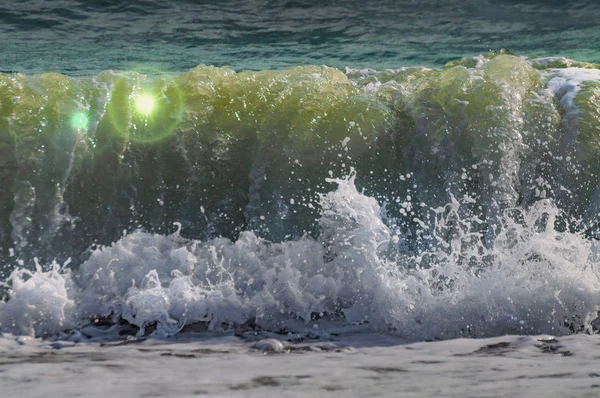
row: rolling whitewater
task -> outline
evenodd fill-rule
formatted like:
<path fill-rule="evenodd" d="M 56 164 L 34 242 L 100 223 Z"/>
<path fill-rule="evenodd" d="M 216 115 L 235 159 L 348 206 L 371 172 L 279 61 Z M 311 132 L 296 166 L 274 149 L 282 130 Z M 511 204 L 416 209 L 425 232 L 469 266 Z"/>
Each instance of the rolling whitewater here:
<path fill-rule="evenodd" d="M 172 58 L 174 65 L 105 65 L 91 54 L 89 63 L 78 61 L 84 46 L 68 54 L 74 67 L 54 70 L 0 46 L 0 54 L 12 54 L 0 73 L 0 373 L 5 396 L 15 396 L 29 382 L 31 396 L 59 395 L 250 396 L 278 395 L 284 387 L 291 396 L 344 395 L 421 396 L 507 395 L 594 396 L 597 374 L 589 370 L 597 357 L 600 302 L 600 66 L 596 51 L 572 47 L 557 55 L 503 50 L 475 52 L 445 60 L 390 55 L 374 61 L 371 69 L 355 47 L 341 47 L 339 58 L 324 58 L 330 66 L 315 66 L 309 55 L 320 44 L 301 41 L 290 61 L 253 55 L 250 45 L 245 65 L 230 54 L 231 62 L 185 67 L 191 57 Z M 139 12 L 141 1 L 132 8 L 111 10 L 112 14 Z M 379 37 L 393 42 L 394 34 L 384 29 Z M 6 20 L 19 26 L 16 10 Z M 581 21 L 582 36 L 594 29 Z M 333 22 L 312 16 L 316 26 Z M 421 382 L 426 377 L 439 381 L 436 386 Z M 222 49 L 238 48 L 232 38 Z M 163 48 L 166 54 L 176 50 L 168 43 Z M 261 13 L 260 24 L 274 16 Z M 119 373 L 131 382 L 119 385 Z"/>

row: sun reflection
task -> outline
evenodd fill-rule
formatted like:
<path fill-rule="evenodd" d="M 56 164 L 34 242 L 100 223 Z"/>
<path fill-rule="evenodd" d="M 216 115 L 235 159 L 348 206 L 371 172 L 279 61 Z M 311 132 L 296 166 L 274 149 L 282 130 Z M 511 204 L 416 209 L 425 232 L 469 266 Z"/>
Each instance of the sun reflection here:
<path fill-rule="evenodd" d="M 154 100 L 151 96 L 147 95 L 141 95 L 136 98 L 135 102 L 136 110 L 140 113 L 147 116 L 151 113 L 155 105 Z"/>
<path fill-rule="evenodd" d="M 86 113 L 82 112 L 76 112 L 71 119 L 71 123 L 72 127 L 78 130 L 83 130 L 88 128 L 89 120 L 89 119 Z"/>

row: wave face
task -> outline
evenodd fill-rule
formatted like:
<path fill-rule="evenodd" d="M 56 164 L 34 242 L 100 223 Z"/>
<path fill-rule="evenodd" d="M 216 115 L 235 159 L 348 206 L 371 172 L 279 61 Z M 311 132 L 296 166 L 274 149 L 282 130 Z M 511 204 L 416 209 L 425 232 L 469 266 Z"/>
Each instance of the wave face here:
<path fill-rule="evenodd" d="M 323 327 L 335 319 L 420 339 L 524 333 L 564 334 L 591 330 L 600 298 L 596 233 L 600 201 L 600 140 L 600 72 L 598 66 L 560 58 L 528 59 L 501 52 L 447 64 L 443 69 L 407 68 L 386 71 L 301 67 L 281 71 L 235 72 L 229 69 L 201 66 L 177 75 L 106 71 L 92 78 L 73 78 L 58 74 L 31 75 L 0 74 L 0 240 L 8 298 L 0 304 L 0 331 L 44 335 L 82 328 L 99 319 L 134 325 L 140 334 L 172 335 L 193 324 L 217 331 L 250 323 L 274 331 L 300 324 Z"/>

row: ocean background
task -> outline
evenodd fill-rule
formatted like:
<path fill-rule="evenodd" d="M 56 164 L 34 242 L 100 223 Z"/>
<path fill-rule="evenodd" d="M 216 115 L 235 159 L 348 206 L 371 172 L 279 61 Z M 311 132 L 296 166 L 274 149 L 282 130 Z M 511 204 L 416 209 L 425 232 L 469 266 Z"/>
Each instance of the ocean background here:
<path fill-rule="evenodd" d="M 600 23 L 600 3 L 589 1 L 218 1 L 30 1 L 0 3 L 0 357 L 0 395 L 16 396 L 27 382 L 30 396 L 93 394 L 180 396 L 269 396 L 285 388 L 291 397 L 330 394 L 397 396 L 398 388 L 410 395 L 464 396 L 467 390 L 478 396 L 594 396 L 598 374 L 589 370 L 597 360 L 600 300 Z M 114 381 L 118 374 L 127 374 L 127 386 Z M 202 376 L 189 375 L 194 361 Z"/>
<path fill-rule="evenodd" d="M 594 1 L 529 0 L 525 1 L 449 0 L 316 1 L 312 0 L 286 1 L 196 1 L 106 0 L 91 2 L 80 0 L 48 1 L 5 1 L 0 7 L 0 33 L 2 56 L 0 71 L 28 73 L 58 72 L 74 76 L 89 76 L 108 69 L 126 70 L 148 65 L 158 70 L 180 72 L 202 64 L 231 67 L 236 70 L 258 70 L 288 68 L 303 65 L 325 65 L 342 69 L 346 67 L 382 69 L 410 66 L 441 66 L 449 61 L 505 48 L 529 57 L 560 56 L 599 64 L 598 24 L 600 5 Z"/>

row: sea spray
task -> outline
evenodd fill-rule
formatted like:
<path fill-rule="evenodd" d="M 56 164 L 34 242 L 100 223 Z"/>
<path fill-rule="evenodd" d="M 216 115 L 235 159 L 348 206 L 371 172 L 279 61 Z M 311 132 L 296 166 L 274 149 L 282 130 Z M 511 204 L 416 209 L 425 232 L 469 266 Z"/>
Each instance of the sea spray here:
<path fill-rule="evenodd" d="M 237 241 L 219 238 L 203 242 L 185 239 L 177 233 L 168 236 L 141 232 L 130 233 L 111 246 L 97 248 L 75 273 L 54 265 L 50 271 L 12 271 L 10 299 L 0 305 L 3 331 L 41 335 L 59 332 L 67 328 L 80 328 L 99 318 L 107 318 L 116 323 L 121 319 L 138 327 L 141 336 L 149 325 L 157 336 L 176 334 L 186 325 L 204 322 L 210 330 L 225 330 L 252 320 L 258 327 L 274 331 L 285 329 L 301 320 L 307 329 L 317 321 L 325 331 L 331 317 L 340 316 L 348 323 L 367 323 L 371 329 L 396 333 L 411 340 L 492 336 L 509 333 L 526 334 L 545 333 L 557 335 L 590 330 L 600 298 L 600 276 L 598 269 L 597 243 L 577 233 L 557 231 L 554 226 L 559 210 L 547 199 L 536 202 L 529 210 L 519 209 L 505 213 L 498 233 L 491 248 L 481 244 L 480 250 L 454 243 L 422 253 L 409 264 L 399 260 L 393 261 L 380 249 L 395 244 L 389 228 L 380 219 L 380 208 L 374 199 L 358 192 L 353 177 L 333 181 L 339 188 L 321 197 L 320 239 L 307 237 L 279 243 L 269 242 L 249 231 L 241 233 Z M 455 200 L 437 218 L 438 232 L 449 219 L 456 219 L 461 203 Z M 472 237 L 457 230 L 455 239 L 471 242 Z M 428 256 L 427 265 L 421 265 L 421 259 Z"/>
<path fill-rule="evenodd" d="M 73 78 L 57 74 L 34 75 L 0 74 L 0 244 L 7 299 L 0 304 L 1 330 L 43 336 L 86 326 L 89 322 L 131 325 L 140 334 L 171 335 L 194 323 L 214 331 L 249 325 L 274 331 L 336 319 L 417 339 L 496 335 L 503 333 L 567 333 L 590 330 L 598 299 L 596 226 L 598 202 L 598 75 L 597 66 L 561 59 L 529 59 L 502 52 L 452 62 L 441 69 L 413 68 L 379 71 L 306 66 L 280 71 L 236 72 L 230 69 L 201 66 L 180 74 L 105 71 L 91 78 Z"/>

